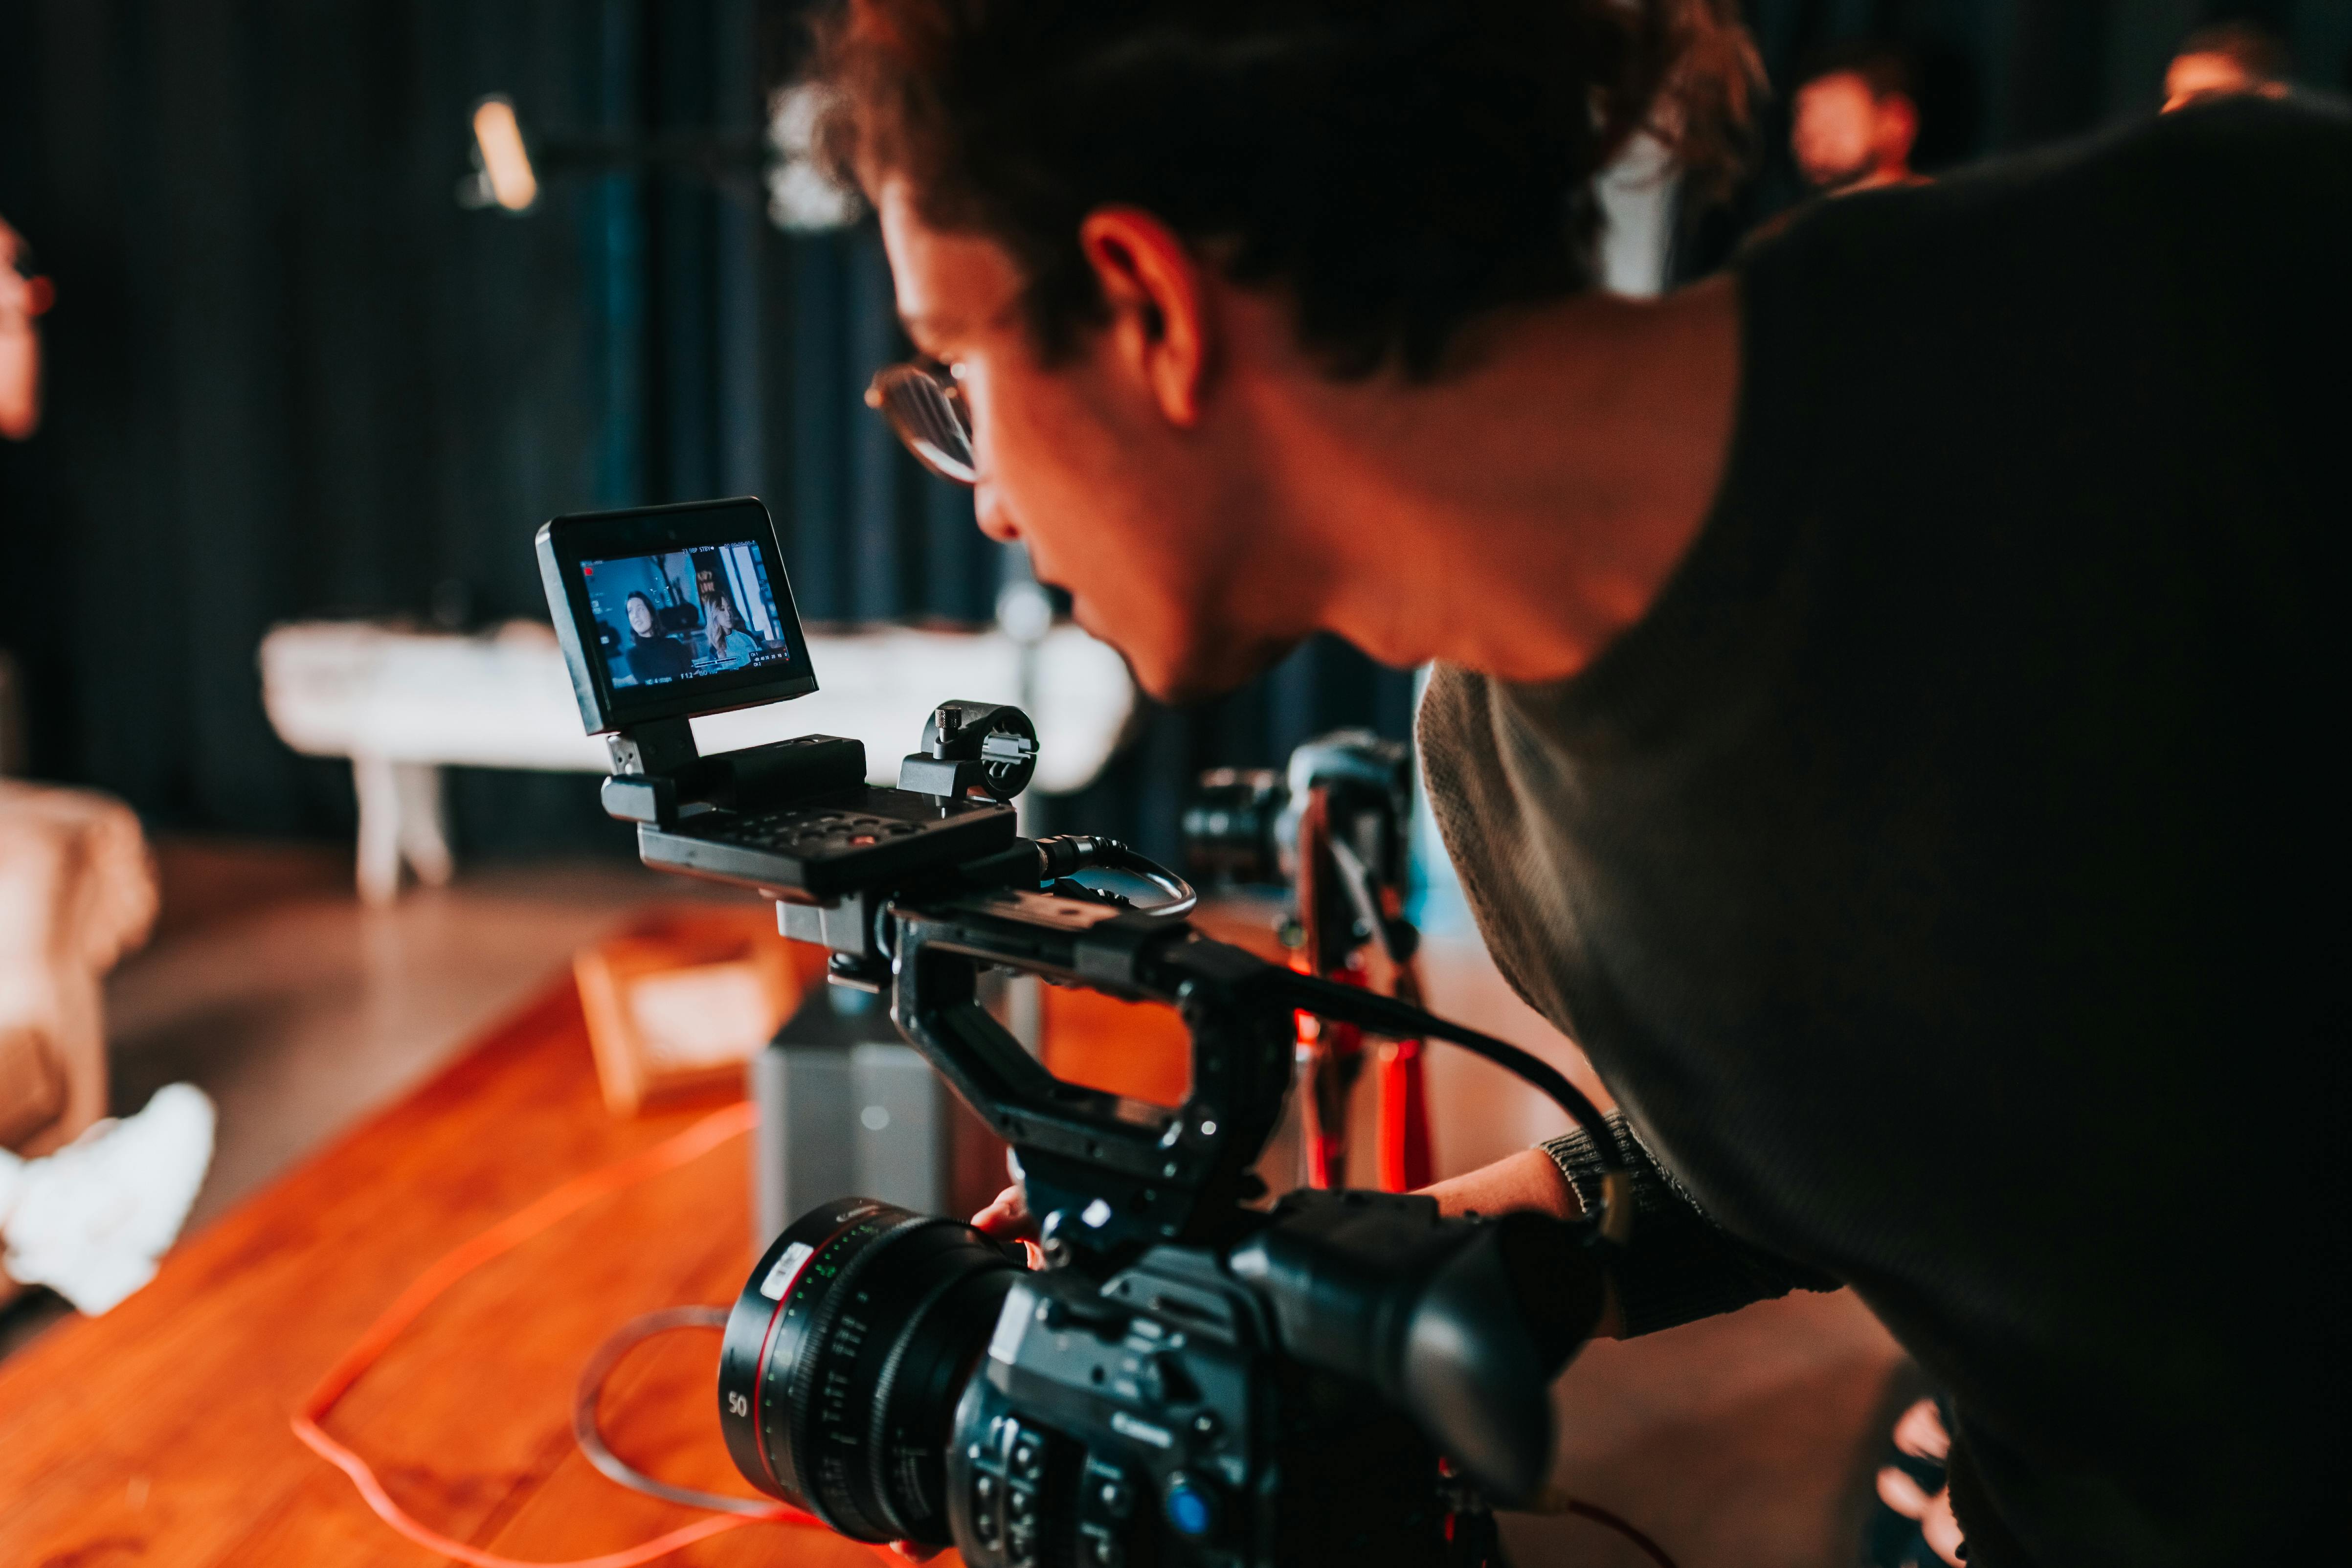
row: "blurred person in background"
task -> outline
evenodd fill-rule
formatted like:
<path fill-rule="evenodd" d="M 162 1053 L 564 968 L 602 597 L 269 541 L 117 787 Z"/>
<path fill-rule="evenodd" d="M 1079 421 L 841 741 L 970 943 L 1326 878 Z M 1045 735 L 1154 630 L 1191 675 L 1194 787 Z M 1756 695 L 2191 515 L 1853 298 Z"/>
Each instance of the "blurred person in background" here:
<path fill-rule="evenodd" d="M 1930 183 L 1912 168 L 1910 159 L 1920 131 L 1914 71 L 1908 53 L 1895 44 L 1873 40 L 1846 40 L 1816 50 L 1800 65 L 1791 110 L 1790 152 L 1811 194 L 1807 198 L 1759 222 L 1739 243 L 1742 252 L 1770 242 L 1825 198 Z"/>
<path fill-rule="evenodd" d="M 18 235 L 4 219 L 0 219 L 0 437 L 23 441 L 37 429 L 41 413 L 41 346 L 37 319 L 48 306 L 50 296 L 47 279 L 32 275 L 28 253 Z"/>
<path fill-rule="evenodd" d="M 2198 28 L 2187 37 L 2167 69 L 2164 110 L 2168 113 L 2193 103 L 2242 95 L 2281 98 L 2286 96 L 2290 60 L 2279 39 L 2257 23 L 2237 18 Z"/>
<path fill-rule="evenodd" d="M 1906 52 L 1889 43 L 1857 41 L 1832 46 L 1809 59 L 1801 71 L 1793 100 L 1790 150 L 1807 184 L 1823 195 L 1840 195 L 1888 186 L 1925 183 L 1909 163 L 1921 128 L 1914 71 Z"/>

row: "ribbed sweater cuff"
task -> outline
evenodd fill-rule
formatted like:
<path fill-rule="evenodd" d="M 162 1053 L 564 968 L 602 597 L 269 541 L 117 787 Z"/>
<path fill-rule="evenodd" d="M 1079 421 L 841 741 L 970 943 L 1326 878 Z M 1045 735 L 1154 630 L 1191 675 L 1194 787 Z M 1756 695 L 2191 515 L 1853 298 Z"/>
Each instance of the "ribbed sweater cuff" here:
<path fill-rule="evenodd" d="M 1654 1157 L 1620 1112 L 1611 1112 L 1607 1121 L 1633 1186 L 1633 1221 L 1630 1243 L 1612 1268 L 1624 1338 L 1729 1311 L 1798 1289 L 1835 1289 L 1838 1281 L 1740 1241 L 1721 1228 Z M 1589 1135 L 1578 1130 L 1540 1145 L 1573 1187 L 1587 1213 L 1599 1207 L 1602 1152 Z"/>

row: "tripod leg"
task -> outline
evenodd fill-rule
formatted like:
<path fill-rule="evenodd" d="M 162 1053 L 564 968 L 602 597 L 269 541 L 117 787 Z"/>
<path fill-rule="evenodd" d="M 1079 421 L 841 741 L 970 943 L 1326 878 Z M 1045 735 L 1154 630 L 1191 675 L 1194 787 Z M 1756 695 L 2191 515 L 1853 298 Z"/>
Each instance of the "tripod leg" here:
<path fill-rule="evenodd" d="M 1381 1187 L 1391 1192 L 1412 1192 L 1429 1184 L 1434 1177 L 1428 1118 L 1423 1043 L 1417 1040 L 1387 1042 L 1381 1047 L 1377 1091 Z"/>
<path fill-rule="evenodd" d="M 1301 1015 L 1299 1051 L 1307 1184 L 1317 1189 L 1334 1190 L 1347 1186 L 1349 1100 L 1360 1067 L 1362 1046 L 1360 1032 L 1352 1026 L 1321 1021 Z"/>

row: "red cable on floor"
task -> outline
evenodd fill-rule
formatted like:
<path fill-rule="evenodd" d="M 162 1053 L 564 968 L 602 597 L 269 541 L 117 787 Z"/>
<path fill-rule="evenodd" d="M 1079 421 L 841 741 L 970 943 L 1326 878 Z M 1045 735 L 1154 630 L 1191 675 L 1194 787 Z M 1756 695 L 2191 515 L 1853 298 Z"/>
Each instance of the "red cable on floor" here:
<path fill-rule="evenodd" d="M 769 1522 L 806 1528 L 829 1529 L 813 1514 L 779 1503 L 764 1513 L 718 1515 L 624 1550 L 592 1558 L 553 1563 L 504 1557 L 437 1531 L 407 1513 L 386 1491 L 365 1459 L 324 1432 L 323 1420 L 404 1330 L 447 1289 L 469 1273 L 593 1201 L 688 1163 L 755 1126 L 756 1106 L 747 1100 L 707 1117 L 673 1137 L 605 1168 L 575 1178 L 445 1255 L 407 1288 L 310 1391 L 290 1419 L 295 1436 L 346 1474 L 373 1511 L 396 1531 L 431 1551 L 478 1568 L 635 1568 L 703 1540 L 750 1523 Z M 906 1568 L 903 1560 L 877 1548 L 886 1562 Z"/>
<path fill-rule="evenodd" d="M 412 1516 L 389 1495 L 366 1460 L 323 1431 L 323 1421 L 404 1329 L 460 1279 L 602 1196 L 606 1196 L 688 1163 L 757 1125 L 757 1106 L 748 1100 L 714 1113 L 635 1155 L 572 1180 L 445 1255 L 415 1279 L 309 1392 L 289 1420 L 299 1440 L 347 1475 L 370 1508 L 394 1531 L 428 1550 L 477 1568 L 635 1568 L 730 1530 L 761 1522 L 830 1530 L 813 1514 L 779 1502 L 763 1513 L 718 1515 L 626 1549 L 599 1556 L 559 1562 L 511 1558 L 485 1551 L 433 1529 Z M 1560 1508 L 1620 1533 L 1663 1568 L 1676 1568 L 1672 1559 L 1645 1534 L 1612 1512 L 1580 1500 L 1563 1498 Z M 865 1543 L 892 1568 L 907 1568 L 906 1560 L 887 1549 Z"/>

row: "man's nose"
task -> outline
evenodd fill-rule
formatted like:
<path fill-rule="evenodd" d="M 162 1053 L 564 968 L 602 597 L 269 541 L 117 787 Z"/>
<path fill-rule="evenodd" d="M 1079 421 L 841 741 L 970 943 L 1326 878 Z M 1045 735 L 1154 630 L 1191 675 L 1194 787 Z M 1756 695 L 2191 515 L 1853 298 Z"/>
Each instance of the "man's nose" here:
<path fill-rule="evenodd" d="M 1018 542 L 1022 532 L 996 487 L 984 481 L 975 489 L 975 511 L 978 526 L 984 535 L 995 542 L 1005 544 Z"/>

